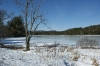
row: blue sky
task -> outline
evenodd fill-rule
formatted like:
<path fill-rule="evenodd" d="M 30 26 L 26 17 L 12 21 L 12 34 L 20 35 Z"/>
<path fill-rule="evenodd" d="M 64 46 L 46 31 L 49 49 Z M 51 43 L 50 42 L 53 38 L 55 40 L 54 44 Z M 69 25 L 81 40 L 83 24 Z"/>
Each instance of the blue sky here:
<path fill-rule="evenodd" d="M 84 27 L 92 25 L 100 24 L 100 0 L 45 0 L 42 5 L 41 8 L 41 10 L 48 21 L 48 26 L 49 26 L 53 29 L 50 29 L 43 25 L 39 25 L 41 26 L 37 29 L 40 30 L 56 30 L 60 31 L 62 30 L 66 30 L 70 28 L 80 27 Z M 19 15 L 21 12 L 19 8 L 12 2 L 11 1 L 13 0 L 9 0 L 9 2 L 5 3 L 1 5 L 0 4 L 0 9 L 4 9 L 8 11 L 9 12 L 13 12 L 16 14 L 14 15 Z"/>

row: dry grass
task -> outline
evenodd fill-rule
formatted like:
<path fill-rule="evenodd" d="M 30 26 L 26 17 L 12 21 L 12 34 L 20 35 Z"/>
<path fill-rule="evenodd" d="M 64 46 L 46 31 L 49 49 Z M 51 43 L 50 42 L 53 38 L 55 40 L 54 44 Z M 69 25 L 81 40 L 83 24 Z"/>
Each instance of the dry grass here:
<path fill-rule="evenodd" d="M 40 52 L 41 52 L 39 48 L 36 48 L 35 52 L 39 53 Z"/>
<path fill-rule="evenodd" d="M 77 61 L 79 60 L 77 59 L 81 56 L 77 55 L 75 55 L 72 57 L 72 60 Z"/>
<path fill-rule="evenodd" d="M 73 52 L 74 49 L 69 47 L 67 48 L 67 52 Z"/>
<path fill-rule="evenodd" d="M 90 59 L 92 60 L 92 65 L 96 66 L 100 66 L 99 65 L 96 59 L 94 58 Z"/>
<path fill-rule="evenodd" d="M 72 56 L 71 58 L 73 59 L 71 60 L 78 61 L 79 56 L 80 58 L 80 53 L 79 55 L 77 50 L 71 50 Z"/>

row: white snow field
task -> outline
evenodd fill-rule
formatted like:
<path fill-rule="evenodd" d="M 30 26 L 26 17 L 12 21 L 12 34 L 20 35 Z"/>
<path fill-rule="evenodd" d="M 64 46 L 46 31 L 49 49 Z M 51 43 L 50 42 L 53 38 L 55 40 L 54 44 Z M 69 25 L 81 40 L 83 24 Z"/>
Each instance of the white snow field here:
<path fill-rule="evenodd" d="M 76 48 L 72 48 L 66 45 L 67 46 L 58 45 L 60 46 L 54 47 L 43 46 L 46 44 L 40 44 L 42 45 L 38 44 L 40 45 L 37 44 L 37 46 L 32 46 L 30 49 L 30 51 L 22 51 L 25 49 L 12 49 L 4 48 L 0 48 L 0 66 L 100 66 L 100 49 L 84 49 Z M 10 39 L 8 39 L 5 41 L 4 41 L 6 45 L 20 45 L 20 44 L 24 46 L 25 48 L 25 41 L 24 39 L 26 38 L 18 38 L 14 39 L 15 40 L 9 42 Z M 48 45 L 50 46 L 50 44 Z"/>

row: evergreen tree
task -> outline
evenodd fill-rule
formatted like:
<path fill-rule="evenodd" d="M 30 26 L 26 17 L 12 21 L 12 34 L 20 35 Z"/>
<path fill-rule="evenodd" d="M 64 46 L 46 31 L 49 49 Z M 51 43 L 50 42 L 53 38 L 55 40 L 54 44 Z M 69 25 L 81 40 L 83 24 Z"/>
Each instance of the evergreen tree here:
<path fill-rule="evenodd" d="M 8 22 L 7 26 L 8 24 L 8 29 L 10 32 L 10 36 L 19 37 L 25 36 L 25 31 L 23 18 L 20 16 L 16 17 L 15 16 L 12 20 L 8 21 Z"/>

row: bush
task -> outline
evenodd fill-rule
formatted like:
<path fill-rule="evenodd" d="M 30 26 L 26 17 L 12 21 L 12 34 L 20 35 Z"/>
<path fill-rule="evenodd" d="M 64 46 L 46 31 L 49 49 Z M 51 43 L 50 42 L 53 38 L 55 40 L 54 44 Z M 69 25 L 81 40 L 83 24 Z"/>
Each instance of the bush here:
<path fill-rule="evenodd" d="M 48 45 L 48 48 L 57 47 L 60 45 L 56 43 L 54 44 Z"/>
<path fill-rule="evenodd" d="M 81 39 L 77 41 L 76 46 L 76 47 L 85 48 L 94 48 L 92 49 L 98 48 L 99 44 L 99 42 L 95 40 L 84 38 L 85 39 Z"/>
<path fill-rule="evenodd" d="M 72 60 L 77 61 L 79 60 L 77 59 L 81 56 L 77 55 L 75 55 L 72 57 Z"/>
<path fill-rule="evenodd" d="M 92 65 L 96 66 L 100 66 L 99 65 L 96 59 L 94 58 L 90 59 L 92 60 Z"/>

